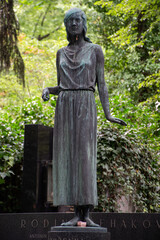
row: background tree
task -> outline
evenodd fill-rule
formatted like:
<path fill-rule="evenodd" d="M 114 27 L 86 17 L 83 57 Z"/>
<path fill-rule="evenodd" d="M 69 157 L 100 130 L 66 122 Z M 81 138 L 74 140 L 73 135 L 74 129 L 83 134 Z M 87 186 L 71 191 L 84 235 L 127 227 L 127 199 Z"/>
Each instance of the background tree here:
<path fill-rule="evenodd" d="M 4 70 L 8 71 L 12 65 L 13 62 L 13 68 L 20 81 L 24 84 L 22 85 L 25 86 L 24 71 L 24 63 L 17 45 L 17 38 L 19 30 L 19 25 L 14 13 L 13 6 L 13 0 L 1 0 L 0 3 L 0 72 L 4 71 Z"/>
<path fill-rule="evenodd" d="M 158 0 L 153 1 L 133 0 L 125 1 L 127 0 L 111 1 L 107 0 L 97 1 L 84 1 L 92 9 L 96 10 L 97 14 L 93 16 L 89 16 L 92 23 L 92 28 L 96 36 L 99 35 L 98 42 L 104 47 L 105 57 L 106 80 L 111 96 L 117 95 L 120 101 L 120 98 L 125 99 L 127 95 L 126 107 L 130 108 L 131 107 L 130 103 L 137 107 L 137 119 L 133 118 L 134 108 L 130 109 L 126 115 L 126 118 L 129 118 L 131 123 L 136 126 L 135 133 L 136 131 L 136 138 L 140 132 L 142 143 L 149 144 L 153 148 L 157 158 L 160 154 L 159 150 L 160 148 L 160 93 L 160 54 L 160 37 L 159 39 L 160 31 L 159 19 L 160 13 L 160 4 Z M 140 108 L 143 113 L 142 116 L 138 114 Z M 130 128 L 130 133 L 133 133 Z"/>
<path fill-rule="evenodd" d="M 159 89 L 159 69 L 160 71 L 159 55 L 160 37 L 159 39 L 160 27 L 159 23 L 160 9 L 160 5 L 159 1 L 130 0 L 128 1 L 124 0 L 118 1 L 103 0 L 101 1 L 87 1 L 90 7 L 94 7 L 99 14 L 94 20 L 93 30 L 96 29 L 100 35 L 99 41 L 105 46 L 106 50 L 107 65 L 106 66 L 108 71 L 112 70 L 111 74 L 116 76 L 117 78 L 114 83 L 116 88 L 118 87 L 125 86 L 132 94 L 135 101 L 144 101 L 149 97 L 157 93 Z M 139 90 L 142 86 L 139 87 L 139 83 L 146 82 L 150 80 L 154 80 L 149 88 L 149 86 L 143 89 Z M 119 81 L 120 73 L 123 78 L 126 82 Z"/>

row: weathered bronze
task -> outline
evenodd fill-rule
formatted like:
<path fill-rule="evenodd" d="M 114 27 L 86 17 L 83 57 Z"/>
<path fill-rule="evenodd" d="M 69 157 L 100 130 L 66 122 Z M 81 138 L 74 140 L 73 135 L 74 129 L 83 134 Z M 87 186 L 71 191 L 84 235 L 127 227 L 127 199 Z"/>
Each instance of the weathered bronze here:
<path fill-rule="evenodd" d="M 58 95 L 55 116 L 53 147 L 53 203 L 55 206 L 64 205 L 75 205 L 75 217 L 67 223 L 61 224 L 64 226 L 76 226 L 78 221 L 85 221 L 88 226 L 99 226 L 89 219 L 89 207 L 97 205 L 97 191 L 96 174 L 97 142 L 96 137 L 97 125 L 96 108 L 94 94 L 96 84 L 97 84 L 100 98 L 104 111 L 107 120 L 123 125 L 127 125 L 124 121 L 117 118 L 112 117 L 110 113 L 109 106 L 108 93 L 104 78 L 104 58 L 102 50 L 100 46 L 91 42 L 86 36 L 87 27 L 86 24 L 86 17 L 83 11 L 77 8 L 73 8 L 68 11 L 65 16 L 64 21 L 67 33 L 69 45 L 57 51 L 57 74 L 58 86 L 46 88 L 43 91 L 42 97 L 44 101 L 49 100 L 49 94 L 54 94 Z"/>

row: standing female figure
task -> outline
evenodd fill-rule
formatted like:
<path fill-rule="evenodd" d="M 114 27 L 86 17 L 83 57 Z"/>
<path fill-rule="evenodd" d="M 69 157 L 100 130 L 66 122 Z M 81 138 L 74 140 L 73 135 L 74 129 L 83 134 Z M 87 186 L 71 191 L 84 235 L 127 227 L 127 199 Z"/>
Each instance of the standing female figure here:
<path fill-rule="evenodd" d="M 107 120 L 123 125 L 126 125 L 124 121 L 111 116 L 109 108 L 108 94 L 104 78 L 104 57 L 100 46 L 92 43 L 86 36 L 87 27 L 86 26 L 86 17 L 83 11 L 77 8 L 73 8 L 68 11 L 65 16 L 64 21 L 67 33 L 69 45 L 57 51 L 57 74 L 58 86 L 51 88 L 44 88 L 42 97 L 45 101 L 49 99 L 49 94 L 58 94 L 55 116 L 54 134 L 53 141 L 53 206 L 66 205 L 74 205 L 75 209 L 75 217 L 67 223 L 61 224 L 65 226 L 76 226 L 78 221 L 86 221 L 87 226 L 99 226 L 89 219 L 89 207 L 97 205 L 97 183 L 96 179 L 97 173 L 96 163 L 97 155 L 97 118 L 94 94 L 96 84 L 98 87 L 99 95 Z"/>

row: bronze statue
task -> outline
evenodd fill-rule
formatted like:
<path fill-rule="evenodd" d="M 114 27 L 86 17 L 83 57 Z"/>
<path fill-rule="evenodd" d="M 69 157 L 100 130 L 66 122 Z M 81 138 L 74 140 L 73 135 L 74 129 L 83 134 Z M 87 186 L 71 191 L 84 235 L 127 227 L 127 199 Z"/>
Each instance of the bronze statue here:
<path fill-rule="evenodd" d="M 96 134 L 97 128 L 97 118 L 94 94 L 96 84 L 97 84 L 100 98 L 107 120 L 126 126 L 125 122 L 117 118 L 112 117 L 110 113 L 108 95 L 107 89 L 104 78 L 104 58 L 102 50 L 100 46 L 91 42 L 86 36 L 87 27 L 86 24 L 86 17 L 82 9 L 74 8 L 68 11 L 65 16 L 64 21 L 67 33 L 67 38 L 69 42 L 68 46 L 58 50 L 56 63 L 57 65 L 57 74 L 58 86 L 54 87 L 44 88 L 42 97 L 44 101 L 49 100 L 49 94 L 58 94 L 55 116 L 53 147 L 53 205 L 57 206 L 62 205 L 74 205 L 75 209 L 75 217 L 68 222 L 62 224 L 62 226 L 76 226 L 78 221 L 85 221 L 87 226 L 98 227 L 89 217 L 89 210 L 91 206 L 97 205 L 96 159 L 97 145 L 97 138 Z"/>

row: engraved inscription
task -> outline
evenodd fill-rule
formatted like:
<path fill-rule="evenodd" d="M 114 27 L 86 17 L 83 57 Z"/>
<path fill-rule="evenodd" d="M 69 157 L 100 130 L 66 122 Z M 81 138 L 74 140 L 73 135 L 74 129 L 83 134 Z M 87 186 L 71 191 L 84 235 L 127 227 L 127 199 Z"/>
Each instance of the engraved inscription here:
<path fill-rule="evenodd" d="M 30 239 L 37 239 L 35 238 L 40 239 L 47 239 L 47 234 L 30 234 Z"/>
<path fill-rule="evenodd" d="M 103 226 L 105 226 L 105 222 L 104 219 L 100 219 L 100 224 L 101 228 Z"/>
<path fill-rule="evenodd" d="M 143 226 L 145 229 L 150 228 L 151 224 L 149 220 L 144 220 L 143 222 Z"/>
<path fill-rule="evenodd" d="M 111 228 L 116 228 L 116 220 L 114 219 L 113 221 L 111 218 L 111 225 L 110 223 Z"/>
<path fill-rule="evenodd" d="M 127 228 L 126 223 L 123 219 L 122 222 L 121 227 Z"/>
<path fill-rule="evenodd" d="M 38 221 L 39 220 L 35 219 L 31 221 L 31 224 L 32 228 L 37 228 L 38 226 Z"/>
<path fill-rule="evenodd" d="M 59 237 L 49 237 L 48 240 L 86 240 L 86 238 L 82 238 L 80 237 L 81 238 L 73 237 L 63 237 L 65 238 L 61 237 L 63 238 Z"/>
<path fill-rule="evenodd" d="M 100 226 L 107 227 L 113 229 L 120 228 L 118 227 L 127 229 L 128 228 L 135 229 L 139 229 L 139 227 L 142 227 L 146 229 L 150 229 L 155 226 L 158 229 L 160 229 L 160 221 L 159 219 L 155 219 L 152 221 L 148 219 L 145 219 L 139 222 L 137 219 L 131 219 L 127 221 L 124 219 L 122 219 L 119 221 L 115 218 L 110 219 L 110 225 L 107 221 L 106 223 L 106 219 L 102 218 L 100 219 L 99 220 Z M 44 229 L 49 229 L 50 226 L 59 226 L 61 222 L 65 222 L 68 220 L 66 219 L 58 220 L 55 218 L 51 223 L 47 218 L 41 219 L 39 219 L 35 218 L 30 221 L 28 221 L 27 217 L 26 219 L 22 218 L 20 221 L 20 228 L 23 229 L 33 229 L 40 228 L 46 230 Z"/>
<path fill-rule="evenodd" d="M 38 219 L 33 219 L 28 225 L 25 219 L 21 219 L 20 224 L 20 228 L 22 229 L 28 227 L 36 228 L 39 227 L 48 228 L 50 224 L 49 220 L 47 219 L 42 220 L 44 221 L 38 221 Z M 57 221 L 55 218 L 55 227 L 57 222 Z"/>
<path fill-rule="evenodd" d="M 54 226 L 57 226 L 57 219 L 55 219 Z"/>
<path fill-rule="evenodd" d="M 157 225 L 160 230 L 160 224 L 158 220 L 156 220 Z"/>
<path fill-rule="evenodd" d="M 136 220 L 132 220 L 131 223 L 132 229 L 137 229 L 137 226 L 135 224 Z"/>
<path fill-rule="evenodd" d="M 20 223 L 21 228 L 26 228 L 26 220 L 25 219 L 21 219 L 21 225 Z"/>
<path fill-rule="evenodd" d="M 43 226 L 45 228 L 47 228 L 49 226 L 49 222 L 48 219 L 44 219 Z"/>

